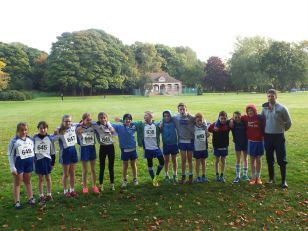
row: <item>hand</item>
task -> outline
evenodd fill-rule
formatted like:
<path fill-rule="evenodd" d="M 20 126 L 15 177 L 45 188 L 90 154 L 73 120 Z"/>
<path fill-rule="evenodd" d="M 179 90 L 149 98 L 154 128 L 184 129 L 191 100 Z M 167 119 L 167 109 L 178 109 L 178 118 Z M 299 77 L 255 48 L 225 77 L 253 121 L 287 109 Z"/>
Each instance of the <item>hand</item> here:
<path fill-rule="evenodd" d="M 216 132 L 220 129 L 218 127 L 214 127 L 213 130 L 214 131 Z"/>
<path fill-rule="evenodd" d="M 11 172 L 13 176 L 17 176 L 18 174 L 16 170 L 15 170 Z"/>
<path fill-rule="evenodd" d="M 120 122 L 120 118 L 119 117 L 115 117 L 115 121 L 118 122 Z"/>
<path fill-rule="evenodd" d="M 161 121 L 159 125 L 159 128 L 162 129 L 163 127 L 163 122 Z"/>

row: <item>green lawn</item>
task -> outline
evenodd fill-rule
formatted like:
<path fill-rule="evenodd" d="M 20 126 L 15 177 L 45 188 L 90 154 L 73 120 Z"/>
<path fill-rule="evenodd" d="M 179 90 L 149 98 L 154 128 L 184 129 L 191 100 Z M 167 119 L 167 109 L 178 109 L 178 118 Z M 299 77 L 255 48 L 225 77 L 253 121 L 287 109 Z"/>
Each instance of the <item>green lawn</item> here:
<path fill-rule="evenodd" d="M 106 190 L 99 196 L 92 195 L 84 196 L 80 194 L 76 199 L 64 199 L 61 183 L 61 165 L 57 163 L 52 173 L 54 201 L 42 207 L 38 205 L 33 208 L 26 204 L 26 194 L 23 186 L 21 196 L 24 208 L 18 211 L 13 208 L 12 182 L 6 154 L 9 140 L 14 136 L 16 124 L 20 121 L 29 122 L 30 134 L 36 133 L 36 126 L 39 120 L 47 120 L 51 132 L 59 125 L 63 114 L 71 114 L 74 121 L 78 122 L 84 112 L 90 112 L 94 119 L 99 111 L 108 112 L 111 121 L 127 112 L 132 114 L 134 120 L 142 120 L 144 110 L 153 110 L 156 121 L 160 120 L 162 111 L 169 108 L 175 113 L 178 102 L 187 103 L 190 113 L 203 112 L 207 121 L 215 121 L 220 110 L 226 110 L 230 116 L 234 110 L 244 111 L 245 106 L 249 103 L 255 103 L 261 112 L 261 105 L 266 99 L 266 94 L 206 94 L 202 96 L 152 97 L 119 96 L 95 97 L 65 97 L 63 102 L 58 98 L 53 97 L 39 98 L 29 101 L 21 102 L 0 102 L 0 170 L 0 229 L 7 230 L 121 230 L 146 229 L 153 230 L 157 229 L 174 230 L 224 230 L 236 229 L 251 230 L 261 230 L 265 227 L 269 230 L 308 230 L 308 150 L 307 137 L 308 123 L 307 119 L 308 109 L 308 93 L 280 94 L 278 100 L 288 107 L 293 120 L 293 127 L 286 133 L 288 166 L 287 175 L 289 190 L 283 190 L 277 186 L 250 186 L 245 183 L 237 185 L 231 185 L 235 174 L 235 159 L 232 142 L 227 162 L 225 184 L 214 182 L 214 161 L 211 144 L 209 157 L 207 163 L 207 176 L 211 182 L 207 184 L 179 185 L 165 185 L 161 174 L 161 185 L 158 189 L 152 186 L 147 170 L 146 161 L 142 156 L 142 151 L 138 149 L 139 159 L 137 164 L 140 186 L 134 187 L 129 177 L 129 187 L 125 190 L 120 190 L 121 178 L 121 167 L 120 156 L 117 143 L 115 168 L 116 192 L 108 191 L 108 170 L 105 174 Z M 76 173 L 77 189 L 81 193 L 81 167 L 79 162 Z M 263 180 L 267 181 L 267 169 L 264 156 L 262 174 Z M 37 198 L 37 177 L 33 174 L 32 181 L 35 195 Z M 279 171 L 276 165 L 277 182 L 280 181 Z"/>

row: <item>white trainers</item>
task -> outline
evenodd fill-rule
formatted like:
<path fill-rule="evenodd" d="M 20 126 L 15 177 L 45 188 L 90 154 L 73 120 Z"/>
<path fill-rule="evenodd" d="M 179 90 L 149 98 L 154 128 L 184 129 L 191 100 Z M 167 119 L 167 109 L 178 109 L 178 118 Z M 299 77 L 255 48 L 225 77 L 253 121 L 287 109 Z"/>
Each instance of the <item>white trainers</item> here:
<path fill-rule="evenodd" d="M 115 187 L 114 184 L 110 184 L 110 189 L 111 191 L 115 191 Z"/>
<path fill-rule="evenodd" d="M 133 183 L 136 187 L 139 183 L 137 179 L 136 177 L 133 181 Z"/>
<path fill-rule="evenodd" d="M 122 187 L 127 187 L 127 180 L 123 180 L 122 185 Z"/>

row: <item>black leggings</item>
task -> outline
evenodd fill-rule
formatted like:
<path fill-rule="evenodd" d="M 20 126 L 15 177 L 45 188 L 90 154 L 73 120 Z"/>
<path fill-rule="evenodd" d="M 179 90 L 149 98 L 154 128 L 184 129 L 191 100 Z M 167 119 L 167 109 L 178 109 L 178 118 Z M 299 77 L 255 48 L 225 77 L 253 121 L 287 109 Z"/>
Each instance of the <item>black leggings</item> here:
<path fill-rule="evenodd" d="M 148 167 L 153 167 L 153 158 L 147 158 L 147 161 Z M 158 160 L 160 165 L 163 166 L 164 166 L 164 160 L 163 156 L 161 156 L 157 157 Z"/>
<path fill-rule="evenodd" d="M 110 145 L 100 145 L 99 154 L 100 167 L 99 178 L 99 183 L 102 184 L 103 182 L 104 176 L 105 164 L 106 156 L 108 156 L 108 164 L 110 180 L 110 183 L 114 184 L 114 166 L 115 154 L 114 145 L 112 144 Z"/>

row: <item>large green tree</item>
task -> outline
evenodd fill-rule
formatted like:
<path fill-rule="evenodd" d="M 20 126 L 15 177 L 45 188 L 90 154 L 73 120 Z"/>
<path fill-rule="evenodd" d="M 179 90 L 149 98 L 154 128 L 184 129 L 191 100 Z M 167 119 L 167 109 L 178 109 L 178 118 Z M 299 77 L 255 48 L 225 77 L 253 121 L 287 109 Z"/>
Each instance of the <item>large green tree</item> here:
<path fill-rule="evenodd" d="M 258 90 L 262 91 L 271 84 L 268 75 L 266 74 L 261 66 L 261 61 L 264 54 L 267 50 L 271 41 L 264 38 L 258 37 L 253 37 L 249 38 L 245 37 L 246 38 L 238 38 L 235 47 L 234 51 L 229 62 L 230 82 L 235 91 L 236 90 L 253 91 Z"/>
<path fill-rule="evenodd" d="M 3 69 L 6 65 L 3 61 L 0 61 L 0 91 L 1 91 L 7 88 L 9 83 L 9 79 L 10 79 L 7 73 L 4 72 Z"/>
<path fill-rule="evenodd" d="M 51 53 L 48 59 L 48 70 L 50 82 L 50 86 L 56 89 L 68 91 L 74 94 L 78 93 L 82 95 L 85 94 L 86 89 L 90 95 L 94 92 L 99 93 L 104 90 L 113 89 L 120 89 L 124 87 L 123 83 L 127 78 L 126 74 L 130 71 L 127 53 L 127 49 L 120 40 L 108 34 L 101 30 L 90 29 L 90 30 L 81 31 L 70 33 L 64 33 L 59 37 L 57 42 L 53 44 Z"/>
<path fill-rule="evenodd" d="M 293 87 L 298 87 L 302 85 L 306 81 L 307 75 L 307 52 L 304 51 L 300 45 L 286 42 L 273 41 L 268 50 L 263 55 L 261 64 L 264 70 L 270 78 L 272 86 L 280 90 L 284 91 Z"/>

